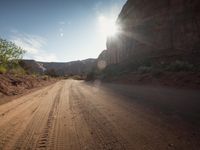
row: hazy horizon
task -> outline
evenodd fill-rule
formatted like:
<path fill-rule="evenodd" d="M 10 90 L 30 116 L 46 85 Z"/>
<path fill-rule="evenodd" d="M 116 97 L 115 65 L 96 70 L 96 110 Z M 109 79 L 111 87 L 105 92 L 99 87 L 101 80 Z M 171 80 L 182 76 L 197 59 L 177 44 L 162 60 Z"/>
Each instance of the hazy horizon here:
<path fill-rule="evenodd" d="M 46 1 L 32 0 L 21 0 L 17 1 L 11 0 L 2 0 L 0 7 L 0 17 L 3 19 L 0 23 L 0 37 L 14 42 L 27 51 L 23 59 L 33 59 L 39 61 L 45 61 L 50 62 L 55 61 L 60 62 L 64 62 L 87 59 L 88 58 L 96 58 L 106 47 L 106 31 L 102 31 L 102 22 L 105 29 L 105 23 L 115 22 L 126 0 L 84 0 L 80 1 L 66 0 L 60 0 L 56 1 L 50 0 Z"/>

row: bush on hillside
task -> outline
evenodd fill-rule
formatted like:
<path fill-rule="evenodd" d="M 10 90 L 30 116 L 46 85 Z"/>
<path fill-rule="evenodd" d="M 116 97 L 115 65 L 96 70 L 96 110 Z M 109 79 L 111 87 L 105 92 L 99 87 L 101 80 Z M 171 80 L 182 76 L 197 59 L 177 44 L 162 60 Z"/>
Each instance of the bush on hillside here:
<path fill-rule="evenodd" d="M 7 72 L 7 69 L 3 66 L 0 65 L 0 74 L 3 74 Z"/>
<path fill-rule="evenodd" d="M 0 73 L 4 73 L 6 72 L 10 69 L 14 69 L 18 66 L 18 62 L 21 58 L 22 60 L 23 55 L 25 52 L 22 48 L 18 47 L 15 43 L 11 42 L 8 41 L 0 38 Z"/>
<path fill-rule="evenodd" d="M 23 75 L 27 74 L 25 70 L 19 65 L 18 65 L 14 67 L 13 67 L 7 71 L 9 74 L 13 74 L 16 75 L 14 74 L 19 75 Z"/>
<path fill-rule="evenodd" d="M 150 73 L 152 71 L 152 67 L 146 66 L 141 66 L 139 67 L 138 68 L 138 72 L 142 74 L 146 73 Z"/>
<path fill-rule="evenodd" d="M 180 71 L 194 71 L 195 70 L 195 66 L 187 62 L 177 60 L 177 61 L 170 63 L 166 68 L 167 71 L 179 72 Z"/>

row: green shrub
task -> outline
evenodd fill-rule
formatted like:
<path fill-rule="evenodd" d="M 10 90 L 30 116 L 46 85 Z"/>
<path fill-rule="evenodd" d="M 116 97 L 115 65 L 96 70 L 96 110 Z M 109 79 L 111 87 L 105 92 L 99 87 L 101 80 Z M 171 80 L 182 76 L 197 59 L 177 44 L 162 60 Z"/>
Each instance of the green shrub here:
<path fill-rule="evenodd" d="M 4 67 L 0 65 L 0 74 L 3 74 L 7 72 L 7 69 Z"/>
<path fill-rule="evenodd" d="M 142 66 L 138 68 L 139 73 L 143 74 L 144 73 L 148 73 L 152 71 L 152 67 L 144 66 Z"/>
<path fill-rule="evenodd" d="M 26 73 L 26 72 L 22 67 L 18 66 L 14 67 L 8 70 L 10 71 L 7 71 L 11 74 L 21 75 L 25 75 Z"/>
<path fill-rule="evenodd" d="M 128 61 L 128 65 L 126 65 L 126 70 L 130 72 L 135 71 L 137 71 L 141 69 L 142 66 L 143 67 L 148 67 L 149 68 L 152 67 L 152 60 L 149 58 L 144 58 L 146 59 L 137 60 L 133 60 L 129 62 Z M 143 71 L 144 68 L 142 68 Z M 146 69 L 148 68 L 145 68 Z"/>
<path fill-rule="evenodd" d="M 25 52 L 22 48 L 18 47 L 15 43 L 11 42 L 8 41 L 0 38 L 0 62 L 2 65 L 6 65 L 10 67 L 11 66 L 17 64 L 18 64 L 18 60 L 22 58 L 22 57 Z"/>
<path fill-rule="evenodd" d="M 191 64 L 187 62 L 177 60 L 177 61 L 170 63 L 166 68 L 167 71 L 179 72 L 180 71 L 194 71 L 195 68 L 194 65 Z"/>
<path fill-rule="evenodd" d="M 19 64 L 18 63 L 19 59 L 20 59 L 24 56 L 22 55 L 26 52 L 24 50 L 13 43 L 6 40 L 0 38 L 0 72 L 3 73 L 7 72 L 8 71 L 12 73 L 12 72 L 15 73 L 24 73 L 24 70 L 21 68 L 19 68 Z"/>

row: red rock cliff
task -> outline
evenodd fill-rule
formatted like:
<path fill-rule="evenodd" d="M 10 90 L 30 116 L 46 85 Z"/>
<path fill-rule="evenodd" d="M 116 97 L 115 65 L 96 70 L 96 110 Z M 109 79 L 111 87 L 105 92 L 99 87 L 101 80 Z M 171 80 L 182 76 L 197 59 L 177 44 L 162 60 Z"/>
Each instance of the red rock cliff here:
<path fill-rule="evenodd" d="M 121 27 L 120 32 L 117 36 L 113 37 L 109 37 L 107 41 L 107 51 L 105 51 L 100 55 L 99 59 L 103 59 L 109 64 L 115 64 L 131 60 L 142 59 L 147 57 L 151 57 L 155 59 L 166 60 L 184 60 L 189 61 L 195 63 L 199 63 L 200 51 L 200 0 L 128 0 L 124 6 L 118 18 L 117 23 Z"/>

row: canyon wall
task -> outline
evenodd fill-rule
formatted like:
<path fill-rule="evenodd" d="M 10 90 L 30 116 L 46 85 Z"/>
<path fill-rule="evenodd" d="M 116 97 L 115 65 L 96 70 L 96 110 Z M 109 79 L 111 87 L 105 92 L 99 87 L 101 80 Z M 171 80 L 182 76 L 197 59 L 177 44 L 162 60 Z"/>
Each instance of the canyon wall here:
<path fill-rule="evenodd" d="M 194 63 L 200 63 L 200 0 L 128 0 L 124 6 L 117 20 L 117 23 L 119 27 L 119 31 L 118 34 L 112 37 L 108 37 L 107 44 L 107 50 L 103 51 L 99 56 L 99 60 L 104 60 L 108 64 L 115 64 L 147 58 L 152 58 L 156 60 L 164 61 L 177 60 L 182 60 Z"/>

